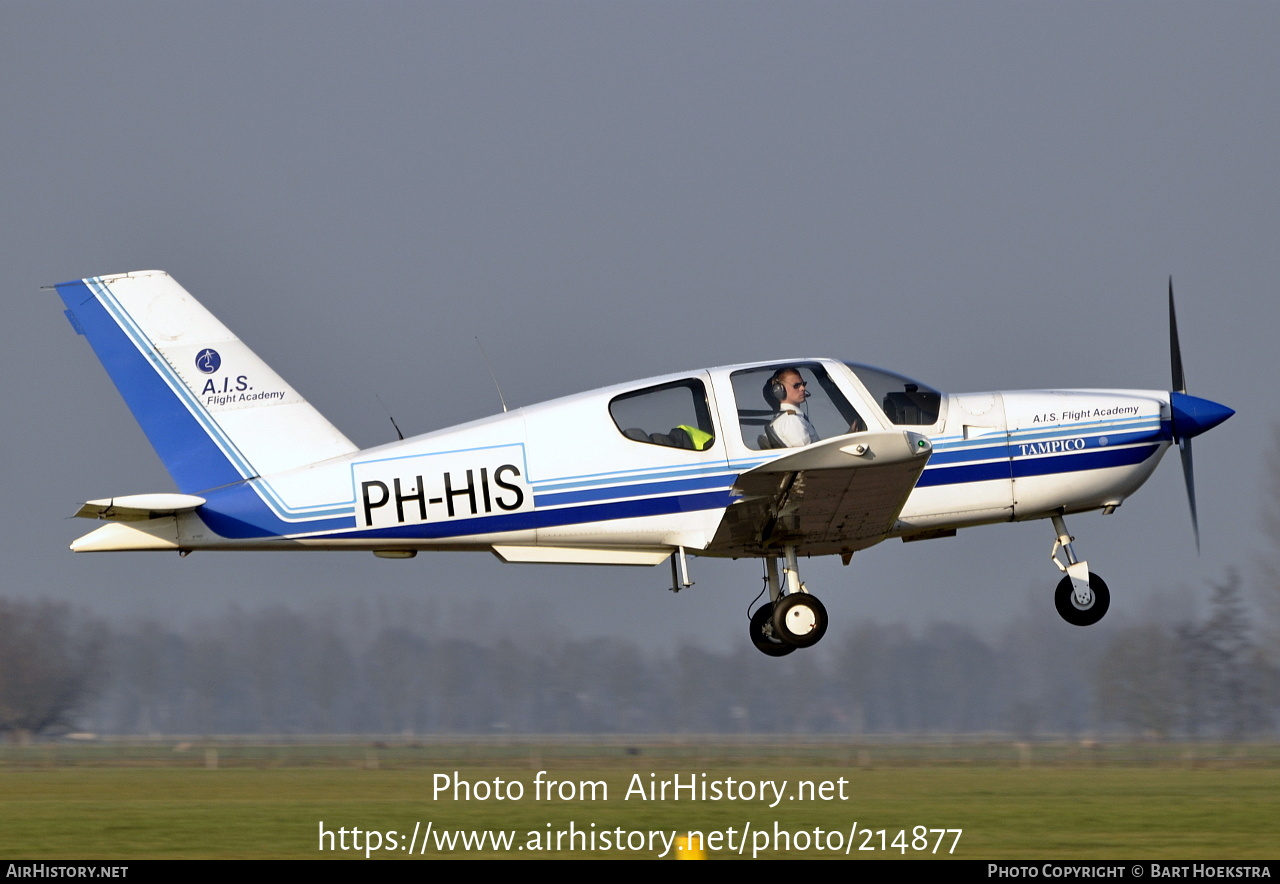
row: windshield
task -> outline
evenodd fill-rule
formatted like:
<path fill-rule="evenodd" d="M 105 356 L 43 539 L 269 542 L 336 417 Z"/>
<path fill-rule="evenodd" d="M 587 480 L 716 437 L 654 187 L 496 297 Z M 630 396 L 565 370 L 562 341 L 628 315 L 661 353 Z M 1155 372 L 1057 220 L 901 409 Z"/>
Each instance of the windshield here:
<path fill-rule="evenodd" d="M 927 385 L 898 374 L 870 366 L 849 362 L 845 362 L 867 389 L 875 401 L 880 404 L 889 420 L 896 425 L 928 426 L 937 422 L 942 394 Z"/>

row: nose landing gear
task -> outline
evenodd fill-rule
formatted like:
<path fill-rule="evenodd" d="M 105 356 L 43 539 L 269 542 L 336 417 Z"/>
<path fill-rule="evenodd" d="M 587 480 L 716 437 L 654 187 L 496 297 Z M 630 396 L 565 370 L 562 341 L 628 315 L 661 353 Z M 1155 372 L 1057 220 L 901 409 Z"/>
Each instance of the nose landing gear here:
<path fill-rule="evenodd" d="M 1057 535 L 1050 558 L 1065 575 L 1055 589 L 1055 606 L 1060 616 L 1068 623 L 1079 626 L 1087 626 L 1095 624 L 1105 616 L 1110 604 L 1109 588 L 1099 576 L 1089 571 L 1087 561 L 1077 560 L 1072 544 L 1074 539 L 1067 530 L 1062 514 L 1051 517 Z M 1059 551 L 1063 554 L 1066 564 L 1059 559 Z"/>

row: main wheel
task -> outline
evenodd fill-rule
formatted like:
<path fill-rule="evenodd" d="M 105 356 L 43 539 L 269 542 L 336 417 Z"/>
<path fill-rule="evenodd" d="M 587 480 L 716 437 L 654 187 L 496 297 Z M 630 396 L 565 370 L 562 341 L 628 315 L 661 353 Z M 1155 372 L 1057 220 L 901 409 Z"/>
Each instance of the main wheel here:
<path fill-rule="evenodd" d="M 828 619 L 824 606 L 816 597 L 804 592 L 795 592 L 781 598 L 774 606 L 772 619 L 774 635 L 786 644 L 801 648 L 809 647 L 817 643 L 827 631 Z"/>
<path fill-rule="evenodd" d="M 766 655 L 776 657 L 784 656 L 793 652 L 796 648 L 792 645 L 785 644 L 773 637 L 772 626 L 773 604 L 765 603 L 751 616 L 749 629 L 751 639 L 756 648 Z M 769 634 L 766 634 L 766 626 L 769 626 Z"/>
<path fill-rule="evenodd" d="M 1090 626 L 1101 620 L 1109 608 L 1110 598 L 1109 590 L 1105 582 L 1098 575 L 1089 572 L 1089 583 L 1093 598 L 1092 605 L 1083 609 L 1077 606 L 1074 596 L 1074 590 L 1070 577 L 1064 577 L 1057 586 L 1055 593 L 1055 606 L 1060 616 L 1068 623 L 1079 626 Z"/>

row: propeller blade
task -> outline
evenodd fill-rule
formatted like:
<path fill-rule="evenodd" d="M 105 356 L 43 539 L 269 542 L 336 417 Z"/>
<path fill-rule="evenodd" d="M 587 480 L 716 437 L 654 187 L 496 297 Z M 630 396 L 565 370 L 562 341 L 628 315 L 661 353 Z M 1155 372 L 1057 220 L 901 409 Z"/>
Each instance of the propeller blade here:
<path fill-rule="evenodd" d="M 1170 275 L 1168 295 L 1172 387 L 1169 404 L 1172 435 L 1179 447 L 1192 523 L 1198 555 L 1200 551 L 1200 538 L 1196 505 L 1191 439 L 1222 423 L 1235 413 L 1232 409 L 1219 403 L 1187 394 L 1175 310 L 1172 277 Z"/>
<path fill-rule="evenodd" d="M 1172 278 L 1170 275 L 1169 280 L 1168 300 L 1169 310 L 1170 347 L 1172 380 L 1171 391 L 1186 393 L 1186 388 L 1177 325 L 1173 289 Z"/>
<path fill-rule="evenodd" d="M 1170 274 L 1168 286 L 1169 324 L 1171 373 L 1171 390 L 1175 393 L 1187 394 L 1176 317 L 1172 278 Z M 1174 424 L 1174 433 L 1178 443 L 1198 556 L 1200 552 L 1200 542 L 1195 499 L 1193 462 L 1190 435 L 1178 438 L 1175 419 Z"/>
<path fill-rule="evenodd" d="M 1200 554 L 1200 538 L 1196 505 L 1191 439 L 1187 437 L 1179 441 L 1180 452 L 1188 499 L 1198 555 Z"/>

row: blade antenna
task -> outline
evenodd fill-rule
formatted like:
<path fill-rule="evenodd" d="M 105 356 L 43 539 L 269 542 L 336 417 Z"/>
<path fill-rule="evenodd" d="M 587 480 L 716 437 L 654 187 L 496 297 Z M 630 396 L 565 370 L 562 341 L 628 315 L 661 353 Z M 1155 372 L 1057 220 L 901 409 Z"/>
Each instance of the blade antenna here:
<path fill-rule="evenodd" d="M 478 336 L 475 339 L 480 352 L 497 390 L 504 413 L 508 412 L 508 408 L 494 372 Z"/>
<path fill-rule="evenodd" d="M 375 394 L 376 399 L 386 412 L 397 434 L 399 440 L 403 441 L 405 437 L 395 421 L 394 417 L 383 401 L 381 400 L 380 395 Z"/>

